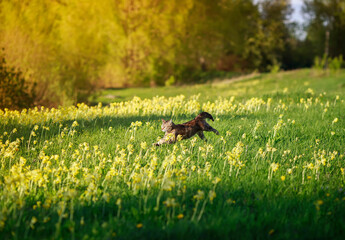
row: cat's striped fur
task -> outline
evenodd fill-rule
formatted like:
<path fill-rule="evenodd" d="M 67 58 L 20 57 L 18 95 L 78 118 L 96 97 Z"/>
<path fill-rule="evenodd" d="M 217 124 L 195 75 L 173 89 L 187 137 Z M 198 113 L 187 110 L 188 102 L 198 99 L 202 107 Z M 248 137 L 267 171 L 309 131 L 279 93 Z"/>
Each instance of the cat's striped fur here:
<path fill-rule="evenodd" d="M 212 115 L 206 112 L 202 112 L 196 117 L 192 120 L 188 122 L 181 124 L 173 124 L 172 120 L 166 121 L 162 118 L 162 124 L 161 129 L 165 132 L 165 136 L 161 140 L 154 144 L 154 145 L 158 146 L 166 143 L 170 144 L 175 143 L 179 135 L 181 139 L 187 139 L 197 134 L 201 139 L 206 140 L 205 135 L 204 137 L 203 131 L 211 131 L 218 135 L 219 135 L 219 132 L 208 124 L 205 119 L 210 119 L 214 122 Z"/>

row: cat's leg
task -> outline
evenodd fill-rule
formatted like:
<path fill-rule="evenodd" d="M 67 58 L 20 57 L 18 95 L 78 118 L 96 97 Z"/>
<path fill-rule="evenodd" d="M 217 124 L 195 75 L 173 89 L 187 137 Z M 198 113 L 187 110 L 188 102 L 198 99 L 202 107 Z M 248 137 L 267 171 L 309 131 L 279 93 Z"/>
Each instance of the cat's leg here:
<path fill-rule="evenodd" d="M 176 138 L 174 134 L 172 133 L 168 133 L 170 134 L 165 134 L 165 136 L 156 143 L 155 142 L 154 146 L 159 146 L 163 144 L 171 144 L 176 142 Z"/>
<path fill-rule="evenodd" d="M 166 141 L 163 137 L 162 139 L 161 139 L 156 143 L 154 143 L 154 146 L 159 146 L 167 142 Z"/>
<path fill-rule="evenodd" d="M 207 131 L 211 131 L 215 133 L 217 135 L 219 135 L 219 132 L 208 124 L 206 121 L 204 124 L 204 129 L 202 130 Z"/>
<path fill-rule="evenodd" d="M 207 140 L 204 135 L 202 131 L 198 132 L 197 133 L 197 134 L 202 140 L 207 141 Z"/>

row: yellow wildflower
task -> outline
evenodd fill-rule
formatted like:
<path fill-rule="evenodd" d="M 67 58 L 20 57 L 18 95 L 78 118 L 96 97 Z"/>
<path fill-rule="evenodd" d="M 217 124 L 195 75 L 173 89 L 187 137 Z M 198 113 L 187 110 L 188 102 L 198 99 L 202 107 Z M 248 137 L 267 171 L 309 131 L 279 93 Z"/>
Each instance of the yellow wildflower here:
<path fill-rule="evenodd" d="M 277 171 L 279 167 L 279 163 L 273 163 L 269 166 L 271 166 L 273 172 Z"/>
<path fill-rule="evenodd" d="M 34 226 L 37 221 L 38 221 L 36 217 L 32 217 L 30 223 L 30 228 L 34 229 L 35 227 Z"/>
<path fill-rule="evenodd" d="M 193 196 L 193 198 L 197 200 L 201 200 L 204 199 L 204 195 L 205 197 L 204 191 L 198 190 L 196 195 Z"/>
<path fill-rule="evenodd" d="M 215 191 L 211 190 L 210 192 L 209 190 L 209 198 L 211 203 L 212 203 L 214 199 L 216 196 L 216 195 Z"/>
<path fill-rule="evenodd" d="M 139 229 L 143 227 L 143 224 L 141 223 L 139 223 L 135 226 Z"/>

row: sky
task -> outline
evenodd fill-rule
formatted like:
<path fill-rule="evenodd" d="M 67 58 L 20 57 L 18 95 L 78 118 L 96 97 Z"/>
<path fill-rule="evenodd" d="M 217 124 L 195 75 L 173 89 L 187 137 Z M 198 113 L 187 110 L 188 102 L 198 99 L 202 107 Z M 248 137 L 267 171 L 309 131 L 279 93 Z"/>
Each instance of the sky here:
<path fill-rule="evenodd" d="M 292 17 L 291 21 L 297 21 L 298 23 L 302 23 L 303 21 L 302 8 L 303 4 L 303 0 L 290 0 L 291 5 L 294 11 L 293 10 Z M 255 3 L 259 2 L 261 0 L 254 0 Z"/>
<path fill-rule="evenodd" d="M 296 37 L 300 39 L 301 40 L 305 39 L 306 35 L 306 33 L 303 29 L 302 25 L 304 21 L 302 12 L 303 0 L 291 0 L 291 5 L 293 9 L 293 12 L 291 17 L 291 21 L 293 21 L 297 22 L 300 26 L 296 31 Z"/>
<path fill-rule="evenodd" d="M 297 35 L 296 37 L 302 40 L 303 39 L 306 37 L 306 33 L 303 29 L 302 25 L 304 22 L 304 20 L 302 10 L 303 4 L 303 0 L 290 0 L 291 5 L 293 9 L 293 10 L 290 21 L 288 22 L 292 22 L 294 21 L 298 23 L 299 24 L 299 28 L 295 30 Z M 254 0 L 256 3 L 260 1 L 261 0 Z"/>
<path fill-rule="evenodd" d="M 294 11 L 293 12 L 292 16 L 292 20 L 299 22 L 297 23 L 302 23 L 303 21 L 302 11 L 303 1 L 301 0 L 291 0 L 291 4 Z"/>

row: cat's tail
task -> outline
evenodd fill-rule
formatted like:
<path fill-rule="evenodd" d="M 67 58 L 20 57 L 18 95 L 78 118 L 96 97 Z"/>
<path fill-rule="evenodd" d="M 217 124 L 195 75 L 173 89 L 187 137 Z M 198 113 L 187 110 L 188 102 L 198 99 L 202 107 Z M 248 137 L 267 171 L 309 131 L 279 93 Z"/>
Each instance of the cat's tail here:
<path fill-rule="evenodd" d="M 213 122 L 214 120 L 211 114 L 210 114 L 206 112 L 203 112 L 201 113 L 196 117 L 199 118 L 197 117 L 204 119 L 206 119 L 207 118 L 212 120 Z"/>

